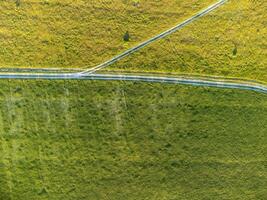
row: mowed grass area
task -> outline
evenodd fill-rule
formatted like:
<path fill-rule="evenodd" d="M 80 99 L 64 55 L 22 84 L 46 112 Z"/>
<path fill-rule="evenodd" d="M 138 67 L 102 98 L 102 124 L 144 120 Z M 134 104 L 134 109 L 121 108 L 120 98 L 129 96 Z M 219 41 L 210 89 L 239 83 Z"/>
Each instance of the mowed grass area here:
<path fill-rule="evenodd" d="M 88 199 L 92 200 L 97 199 L 151 199 L 155 200 L 170 199 L 264 199 L 267 194 L 267 162 L 266 157 L 267 145 L 267 95 L 245 91 L 172 85 L 126 82 L 78 81 L 38 81 L 0 80 L 0 199 Z"/>
<path fill-rule="evenodd" d="M 111 66 L 112 69 L 132 71 L 167 72 L 208 75 L 217 75 L 227 77 L 238 77 L 267 82 L 267 16 L 267 1 L 238 0 L 229 0 L 224 6 L 198 20 L 172 35 L 151 45 Z"/>
<path fill-rule="evenodd" d="M 6 0 L 2 0 L 0 4 L 0 67 L 31 67 L 35 68 L 39 67 L 52 68 L 81 68 L 92 67 L 149 38 L 171 27 L 199 11 L 215 1 L 216 0 L 181 0 L 177 1 L 167 0 L 156 1 L 152 0 L 92 0 L 88 1 L 84 0 L 18 0 L 14 1 Z M 127 30 L 130 34 L 130 42 L 124 42 L 123 37 Z"/>

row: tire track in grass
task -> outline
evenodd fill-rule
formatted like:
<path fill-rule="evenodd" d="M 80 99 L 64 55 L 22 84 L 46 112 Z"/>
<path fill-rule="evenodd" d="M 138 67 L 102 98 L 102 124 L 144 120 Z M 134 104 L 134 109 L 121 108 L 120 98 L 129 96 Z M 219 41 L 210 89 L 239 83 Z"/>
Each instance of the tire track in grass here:
<path fill-rule="evenodd" d="M 237 89 L 253 91 L 267 94 L 267 85 L 262 84 L 255 81 L 254 82 L 250 81 L 244 81 L 236 79 L 234 80 L 226 78 L 222 80 L 217 80 L 212 77 L 206 78 L 208 77 L 200 77 L 194 78 L 189 76 L 169 77 L 164 74 L 158 75 L 157 76 L 153 75 L 143 75 L 121 74 L 91 74 L 87 75 L 67 74 L 20 74 L 14 73 L 16 74 L 0 74 L 0 79 L 32 79 L 37 80 L 35 79 L 44 80 L 89 80 L 122 81 L 131 81 L 163 83 L 181 84 L 186 85 L 199 86 L 212 87 L 233 89 Z"/>
<path fill-rule="evenodd" d="M 199 18 L 207 14 L 221 6 L 227 2 L 229 0 L 221 0 L 211 5 L 207 8 L 201 11 L 195 15 L 191 17 L 179 24 L 159 34 L 140 44 L 135 47 L 129 49 L 121 54 L 120 54 L 101 64 L 97 66 L 83 71 L 78 74 L 90 74 L 95 72 L 101 69 L 105 68 L 123 58 L 143 48 L 148 45 L 173 33 L 181 29 L 187 25 L 193 22 Z"/>

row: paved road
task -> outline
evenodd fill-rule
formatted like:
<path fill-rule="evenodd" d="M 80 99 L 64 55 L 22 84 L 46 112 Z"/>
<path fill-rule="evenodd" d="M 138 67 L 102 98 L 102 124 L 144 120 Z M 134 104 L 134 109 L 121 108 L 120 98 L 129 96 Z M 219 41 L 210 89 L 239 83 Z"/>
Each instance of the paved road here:
<path fill-rule="evenodd" d="M 181 84 L 197 86 L 215 87 L 220 88 L 225 88 L 238 89 L 254 91 L 267 94 L 267 86 L 258 83 L 246 82 L 241 82 L 229 80 L 208 80 L 206 76 L 204 79 L 199 78 L 185 77 L 169 77 L 162 75 L 158 76 L 138 75 L 120 74 L 122 75 L 114 74 L 94 74 L 82 75 L 71 73 L 73 74 L 16 74 L 9 74 L 0 74 L 0 79 L 47 79 L 51 80 L 60 79 L 66 79 L 89 80 L 104 80 L 109 81 L 107 80 L 122 81 L 132 81 L 151 82 L 166 83 Z"/>
<path fill-rule="evenodd" d="M 218 2 L 213 4 L 204 10 L 191 17 L 183 22 L 168 30 L 136 46 L 126 51 L 121 54 L 116 56 L 109 60 L 97 66 L 83 71 L 81 74 L 88 74 L 96 72 L 96 71 L 104 68 L 127 56 L 143 48 L 151 43 L 155 41 L 163 38 L 179 30 L 185 26 L 191 23 L 201 17 L 207 14 L 221 6 L 227 2 L 229 0 L 219 0 Z"/>

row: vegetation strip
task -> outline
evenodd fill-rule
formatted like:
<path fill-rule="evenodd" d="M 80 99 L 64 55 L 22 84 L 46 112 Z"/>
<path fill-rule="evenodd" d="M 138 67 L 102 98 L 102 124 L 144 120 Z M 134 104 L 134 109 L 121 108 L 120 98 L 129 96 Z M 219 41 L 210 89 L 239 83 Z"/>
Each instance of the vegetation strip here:
<path fill-rule="evenodd" d="M 125 57 L 143 48 L 151 43 L 155 41 L 163 38 L 179 30 L 185 26 L 191 23 L 201 17 L 209 13 L 227 2 L 227 0 L 221 0 L 216 3 L 210 6 L 204 10 L 193 16 L 183 22 L 168 30 L 144 42 L 135 47 L 132 48 L 119 55 L 118 55 L 107 61 L 97 66 L 86 70 L 80 73 L 83 74 L 87 74 L 96 72 L 96 71 L 104 68 Z"/>

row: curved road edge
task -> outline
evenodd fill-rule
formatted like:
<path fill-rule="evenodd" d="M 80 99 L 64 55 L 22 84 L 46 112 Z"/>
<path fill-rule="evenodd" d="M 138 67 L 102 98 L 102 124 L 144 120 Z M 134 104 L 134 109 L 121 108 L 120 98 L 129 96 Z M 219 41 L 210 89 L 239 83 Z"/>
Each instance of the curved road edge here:
<path fill-rule="evenodd" d="M 69 74 L 19 74 L 14 74 L 8 73 L 10 74 L 0 74 L 0 79 L 33 79 L 56 80 L 102 80 L 109 81 L 107 80 L 114 81 L 131 81 L 148 82 L 165 83 L 180 84 L 196 86 L 214 87 L 221 88 L 248 90 L 257 92 L 267 94 L 267 86 L 262 84 L 247 82 L 241 82 L 229 80 L 225 79 L 226 80 L 208 80 L 205 76 L 205 79 L 188 77 L 182 76 L 184 77 L 168 77 L 163 75 L 161 76 L 134 75 L 116 74 L 89 74 L 85 75 Z"/>

